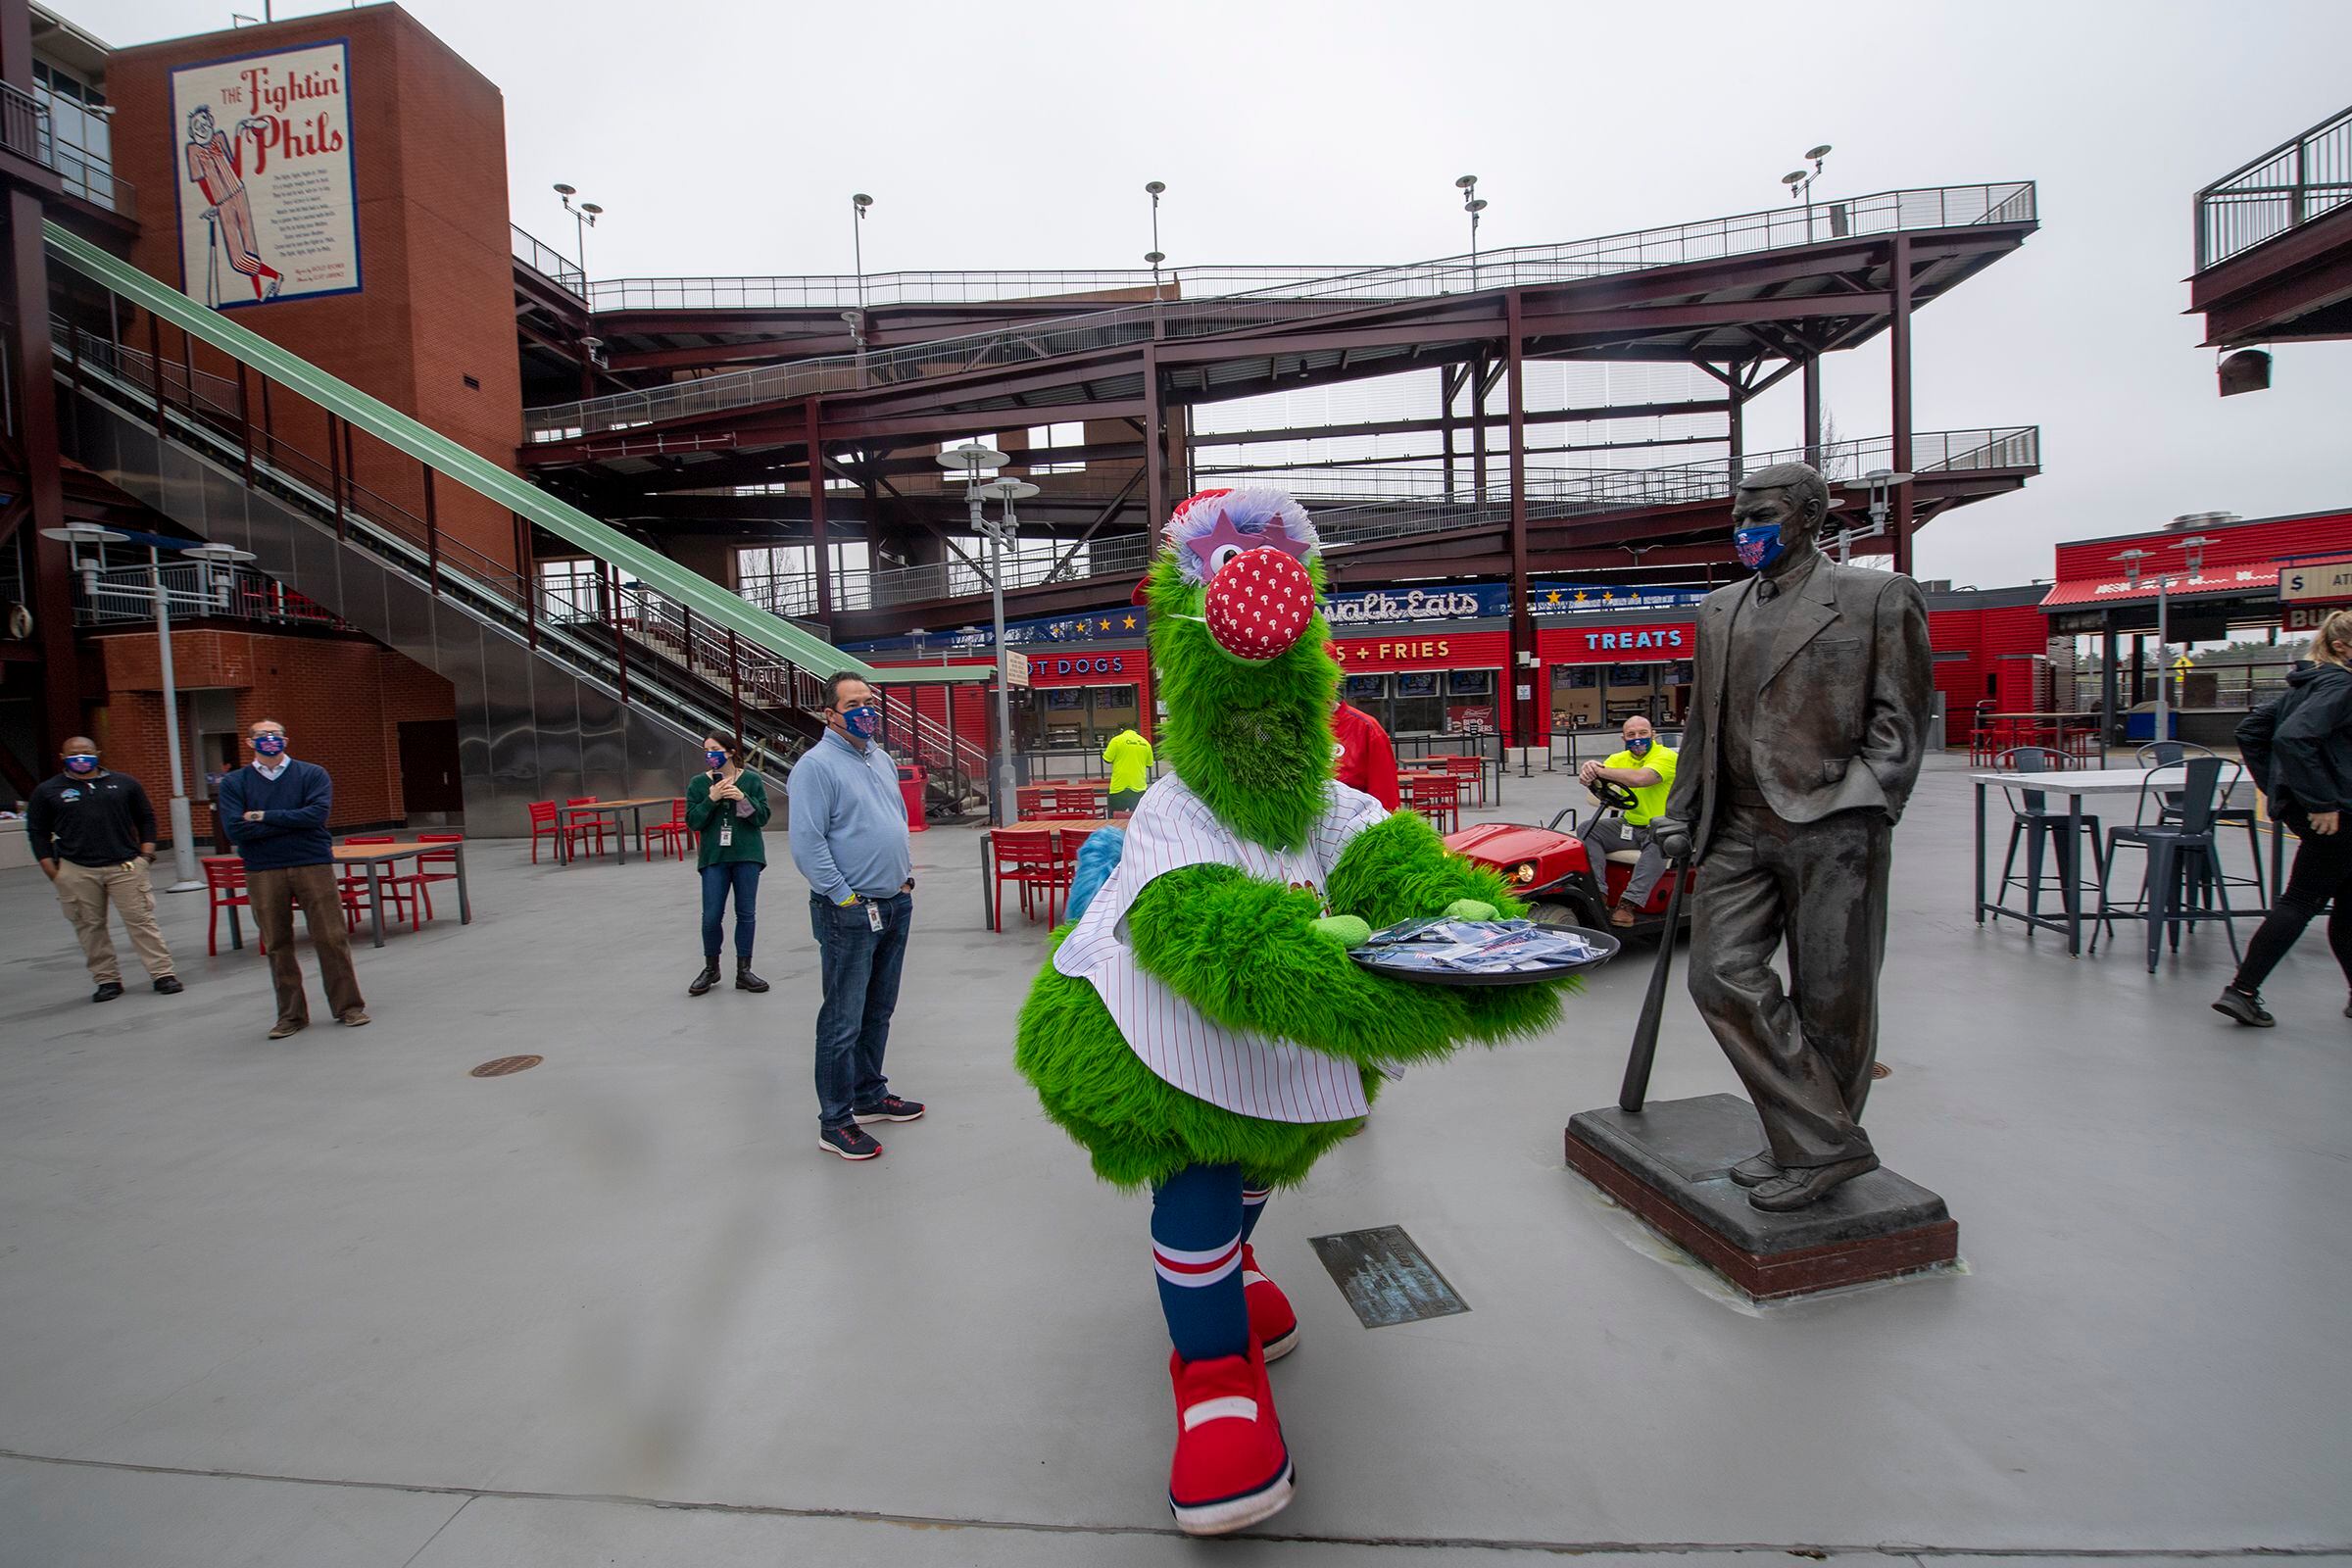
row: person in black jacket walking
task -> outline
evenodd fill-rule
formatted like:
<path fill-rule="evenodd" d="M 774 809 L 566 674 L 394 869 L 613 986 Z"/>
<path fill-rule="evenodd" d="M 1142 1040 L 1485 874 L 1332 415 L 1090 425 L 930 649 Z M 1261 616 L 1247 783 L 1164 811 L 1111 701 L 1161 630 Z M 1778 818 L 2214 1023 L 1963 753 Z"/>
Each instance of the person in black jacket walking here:
<path fill-rule="evenodd" d="M 214 796 L 217 825 L 234 844 L 247 869 L 250 906 L 270 962 L 278 1016 L 268 1038 L 284 1039 L 309 1025 L 309 1005 L 293 944 L 293 910 L 299 905 L 312 940 L 330 1006 L 340 1024 L 354 1028 L 370 1022 L 358 985 L 339 896 L 330 830 L 332 785 L 325 768 L 290 757 L 284 726 L 266 718 L 248 731 L 254 761 L 223 776 Z"/>
<path fill-rule="evenodd" d="M 92 739 L 69 737 L 60 755 L 64 772 L 36 787 L 28 803 L 26 825 L 32 848 L 79 940 L 95 987 L 92 1002 L 108 1002 L 123 995 L 120 964 L 108 929 L 109 905 L 118 912 L 157 993 L 175 994 L 183 990 L 158 925 L 149 869 L 156 853 L 157 823 L 149 800 L 137 779 L 104 768 Z"/>
<path fill-rule="evenodd" d="M 2288 675 L 2289 692 L 2242 720 L 2236 735 L 2249 770 L 2269 798 L 2271 814 L 2290 827 L 2300 841 L 2286 888 L 2249 944 L 2238 972 L 2212 1006 L 2243 1026 L 2270 1027 L 2276 1022 L 2260 997 L 2260 985 L 2332 898 L 2328 944 L 2352 990 L 2352 826 L 2345 818 L 2352 810 L 2352 609 L 2328 614 L 2312 641 L 2313 666 Z"/>

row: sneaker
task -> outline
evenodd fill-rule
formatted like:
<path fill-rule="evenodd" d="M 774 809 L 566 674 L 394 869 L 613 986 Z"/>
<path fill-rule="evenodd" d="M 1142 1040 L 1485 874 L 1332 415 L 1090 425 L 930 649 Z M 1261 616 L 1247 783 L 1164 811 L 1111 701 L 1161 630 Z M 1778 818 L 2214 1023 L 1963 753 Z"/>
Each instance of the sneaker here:
<path fill-rule="evenodd" d="M 1298 1339 L 1298 1324 L 1296 1313 L 1282 1289 L 1258 1270 L 1251 1245 L 1244 1244 L 1242 1273 L 1251 1334 L 1262 1347 L 1263 1359 L 1269 1363 L 1296 1348 Z"/>
<path fill-rule="evenodd" d="M 307 1020 L 290 1020 L 280 1019 L 268 1034 L 269 1040 L 279 1040 L 288 1038 L 308 1027 Z"/>
<path fill-rule="evenodd" d="M 175 976 L 167 975 L 154 980 L 152 988 L 156 993 L 168 995 L 180 994 L 184 989 L 183 985 Z"/>
<path fill-rule="evenodd" d="M 364 1027 L 372 1021 L 364 1008 L 355 1007 L 341 1016 L 338 1021 L 346 1027 Z"/>
<path fill-rule="evenodd" d="M 882 1153 L 882 1146 L 855 1124 L 841 1128 L 820 1129 L 820 1142 L 824 1148 L 846 1159 L 855 1161 L 872 1159 Z"/>
<path fill-rule="evenodd" d="M 2212 1004 L 2213 1010 L 2224 1014 L 2242 1026 L 2266 1028 L 2275 1026 L 2275 1017 L 2267 1011 L 2258 993 L 2247 993 L 2232 986 L 2226 988 Z"/>
<path fill-rule="evenodd" d="M 909 1122 L 919 1119 L 925 1114 L 926 1106 L 921 1102 L 911 1102 L 890 1094 L 876 1104 L 858 1108 L 853 1112 L 858 1123 L 882 1122 Z"/>
<path fill-rule="evenodd" d="M 1637 910 L 1629 904 L 1621 903 L 1610 910 L 1609 919 L 1610 926 L 1620 929 L 1629 929 L 1637 923 Z"/>
<path fill-rule="evenodd" d="M 124 994 L 124 987 L 118 981 L 100 982 L 93 992 L 91 999 L 92 1003 L 103 1003 L 118 999 Z"/>
<path fill-rule="evenodd" d="M 1262 1348 L 1253 1341 L 1249 1354 L 1188 1362 L 1171 1353 L 1170 1371 L 1180 1428 L 1170 1473 L 1169 1501 L 1179 1530 L 1190 1536 L 1219 1535 L 1241 1530 L 1274 1515 L 1289 1504 L 1295 1494 L 1295 1476 L 1267 1387 Z"/>

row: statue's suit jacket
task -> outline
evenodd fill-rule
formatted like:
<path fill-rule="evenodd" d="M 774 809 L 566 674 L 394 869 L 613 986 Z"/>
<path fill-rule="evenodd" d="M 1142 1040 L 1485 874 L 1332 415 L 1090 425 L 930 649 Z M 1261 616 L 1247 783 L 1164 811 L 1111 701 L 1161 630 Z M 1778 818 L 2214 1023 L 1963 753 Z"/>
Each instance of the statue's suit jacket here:
<path fill-rule="evenodd" d="M 1910 576 L 1846 566 L 1824 558 L 1805 582 L 1767 659 L 1767 673 L 1751 727 L 1754 744 L 1748 766 L 1773 810 L 1788 822 L 1805 823 L 1856 808 L 1874 808 L 1898 819 L 1920 771 L 1933 698 L 1933 666 L 1924 598 Z M 1690 826 L 1696 856 L 1704 857 L 1718 813 L 1729 645 L 1736 613 L 1756 590 L 1751 578 L 1713 592 L 1701 605 L 1696 624 L 1695 684 L 1666 815 Z"/>

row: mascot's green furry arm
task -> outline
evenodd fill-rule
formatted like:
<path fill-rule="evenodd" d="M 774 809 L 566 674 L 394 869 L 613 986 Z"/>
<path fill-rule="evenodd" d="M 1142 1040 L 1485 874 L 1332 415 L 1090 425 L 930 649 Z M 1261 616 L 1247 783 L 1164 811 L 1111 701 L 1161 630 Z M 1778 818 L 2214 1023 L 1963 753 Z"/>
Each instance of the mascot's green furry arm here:
<path fill-rule="evenodd" d="M 1191 832 L 1211 813 L 1216 837 L 1264 862 L 1315 853 L 1316 833 L 1338 811 L 1359 812 L 1337 859 L 1311 877 L 1253 874 L 1239 863 L 1182 863 L 1142 878 L 1131 843 L 1121 872 L 1142 884 L 1120 895 L 1122 958 L 1197 1012 L 1205 1025 L 1339 1058 L 1367 1103 L 1381 1081 L 1375 1063 L 1434 1059 L 1469 1040 L 1492 1042 L 1538 1033 L 1556 1021 L 1563 983 L 1464 990 L 1396 980 L 1362 969 L 1315 923 L 1326 914 L 1359 916 L 1373 929 L 1473 900 L 1509 916 L 1524 912 L 1501 876 L 1450 855 L 1423 818 L 1403 812 L 1361 826 L 1376 805 L 1333 786 L 1331 717 L 1340 674 L 1305 585 L 1321 590 L 1320 560 L 1288 544 L 1310 533 L 1300 514 L 1286 542 L 1281 527 L 1224 542 L 1175 527 L 1148 581 L 1152 647 L 1167 712 L 1160 748 L 1175 776 L 1152 787 L 1182 791 Z M 1037 1090 L 1046 1113 L 1090 1152 L 1097 1174 L 1122 1187 L 1160 1182 L 1192 1165 L 1237 1163 L 1259 1184 L 1296 1184 L 1320 1154 L 1358 1125 L 1354 1110 L 1309 1121 L 1217 1103 L 1167 1081 L 1126 1037 L 1097 983 L 1048 960 L 1019 1018 L 1016 1064 Z M 1287 568 L 1256 542 L 1262 537 L 1298 561 L 1290 640 L 1274 648 L 1217 597 L 1283 587 Z M 1177 796 L 1162 794 L 1138 809 L 1136 835 Z M 1055 935 L 1057 956 L 1073 929 Z"/>

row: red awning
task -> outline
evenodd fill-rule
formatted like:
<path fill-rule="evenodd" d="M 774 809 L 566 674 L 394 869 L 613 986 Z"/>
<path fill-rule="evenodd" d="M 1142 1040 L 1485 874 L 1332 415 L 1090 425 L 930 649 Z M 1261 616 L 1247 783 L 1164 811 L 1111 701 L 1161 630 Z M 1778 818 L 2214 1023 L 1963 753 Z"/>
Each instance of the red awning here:
<path fill-rule="evenodd" d="M 2228 597 L 2276 598 L 2278 570 L 2275 564 L 2210 566 L 2194 575 L 2175 575 L 2169 583 L 2169 597 L 2174 600 Z M 2159 589 L 2154 577 L 2145 575 L 2135 584 L 2119 572 L 2114 577 L 2061 580 L 2054 585 L 2040 604 L 2044 611 L 2123 603 L 2154 603 Z"/>

